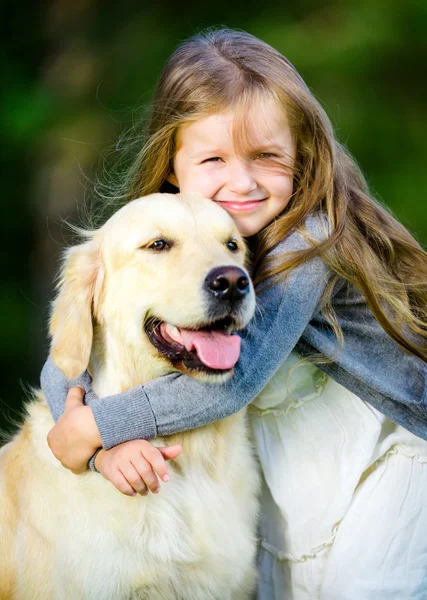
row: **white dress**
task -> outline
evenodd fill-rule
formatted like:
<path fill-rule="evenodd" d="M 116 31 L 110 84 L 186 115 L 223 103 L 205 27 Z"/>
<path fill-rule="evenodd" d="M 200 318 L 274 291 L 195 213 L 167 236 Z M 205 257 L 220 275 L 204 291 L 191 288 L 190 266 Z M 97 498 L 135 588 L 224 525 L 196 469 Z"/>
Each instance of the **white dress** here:
<path fill-rule="evenodd" d="M 264 476 L 261 506 L 258 600 L 427 600 L 427 442 L 394 423 L 312 365 L 301 363 L 301 357 L 293 352 L 274 377 L 250 406 L 249 411 L 256 447 Z"/>

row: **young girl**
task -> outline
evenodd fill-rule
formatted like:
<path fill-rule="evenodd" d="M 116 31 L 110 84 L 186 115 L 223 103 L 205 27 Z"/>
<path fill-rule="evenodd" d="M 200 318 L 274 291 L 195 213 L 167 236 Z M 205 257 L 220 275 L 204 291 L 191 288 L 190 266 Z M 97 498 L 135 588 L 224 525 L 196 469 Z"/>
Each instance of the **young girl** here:
<path fill-rule="evenodd" d="M 167 480 L 160 454 L 151 454 L 148 439 L 198 427 L 229 415 L 248 405 L 264 480 L 261 504 L 258 598 L 263 600 L 304 599 L 345 600 L 420 599 L 427 596 L 427 387 L 427 267 L 426 254 L 403 227 L 370 197 L 362 174 L 334 137 L 329 120 L 292 65 L 279 52 L 247 33 L 225 29 L 206 31 L 188 40 L 172 55 L 158 81 L 146 140 L 130 171 L 124 195 L 126 202 L 155 191 L 197 191 L 221 205 L 234 219 L 252 251 L 254 277 L 258 295 L 258 314 L 242 336 L 241 355 L 232 381 L 221 385 L 204 384 L 175 373 L 109 398 L 94 399 L 87 372 L 70 383 L 49 359 L 43 370 L 42 385 L 57 423 L 48 438 L 52 449 L 65 466 L 79 473 L 99 446 L 94 465 L 124 493 L 159 491 L 156 471 Z M 70 390 L 64 412 L 65 395 L 74 384 L 85 388 L 87 406 L 83 405 L 75 388 Z M 165 459 L 179 454 L 179 447 L 162 451 Z"/>

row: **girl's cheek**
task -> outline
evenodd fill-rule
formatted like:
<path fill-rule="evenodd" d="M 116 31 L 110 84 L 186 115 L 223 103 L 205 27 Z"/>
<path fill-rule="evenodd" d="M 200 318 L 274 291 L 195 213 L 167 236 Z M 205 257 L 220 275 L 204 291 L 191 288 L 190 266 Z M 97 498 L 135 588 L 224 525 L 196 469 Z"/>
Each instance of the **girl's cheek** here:
<path fill-rule="evenodd" d="M 207 197 L 212 199 L 220 187 L 220 178 L 215 173 L 209 172 L 205 172 L 203 175 L 198 177 L 197 180 L 198 191 Z"/>

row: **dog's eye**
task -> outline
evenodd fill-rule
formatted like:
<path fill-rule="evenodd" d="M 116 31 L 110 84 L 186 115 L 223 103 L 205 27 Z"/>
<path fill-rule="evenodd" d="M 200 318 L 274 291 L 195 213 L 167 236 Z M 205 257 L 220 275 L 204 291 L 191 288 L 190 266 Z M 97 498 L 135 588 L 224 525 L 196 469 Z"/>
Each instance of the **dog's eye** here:
<path fill-rule="evenodd" d="M 159 239 L 161 240 L 156 240 L 149 245 L 148 248 L 156 251 L 160 251 L 165 250 L 170 248 L 170 243 L 169 245 L 166 241 Z"/>
<path fill-rule="evenodd" d="M 237 251 L 239 248 L 239 247 L 236 241 L 232 240 L 229 240 L 226 244 L 227 248 L 233 252 Z"/>

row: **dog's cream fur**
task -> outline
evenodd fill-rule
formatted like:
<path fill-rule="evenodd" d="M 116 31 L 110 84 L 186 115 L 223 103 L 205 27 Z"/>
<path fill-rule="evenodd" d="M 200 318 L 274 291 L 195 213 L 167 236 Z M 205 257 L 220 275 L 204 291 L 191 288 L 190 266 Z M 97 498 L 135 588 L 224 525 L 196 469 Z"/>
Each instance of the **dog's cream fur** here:
<path fill-rule="evenodd" d="M 54 424 L 41 391 L 29 406 L 24 425 L 12 441 L 0 450 L 0 600 L 172 600 L 247 599 L 254 582 L 255 531 L 258 479 L 251 454 L 243 412 L 202 428 L 154 441 L 159 445 L 181 443 L 183 454 L 169 464 L 170 480 L 158 495 L 126 497 L 100 475 L 90 471 L 78 476 L 63 468 L 48 449 L 46 436 Z M 143 323 L 148 313 L 181 327 L 197 327 L 207 321 L 201 291 L 202 282 L 211 268 L 223 265 L 244 266 L 244 250 L 234 254 L 225 245 L 231 236 L 244 246 L 231 218 L 211 202 L 194 195 L 184 197 L 157 194 L 127 204 L 84 243 L 68 250 L 51 321 L 53 359 L 68 377 L 76 376 L 90 364 L 94 389 L 100 397 L 119 392 L 174 370 L 169 362 L 156 351 L 145 335 Z M 170 251 L 157 252 L 146 248 L 150 241 L 161 238 L 175 242 Z M 249 320 L 255 306 L 252 287 L 240 318 L 242 327 Z"/>

